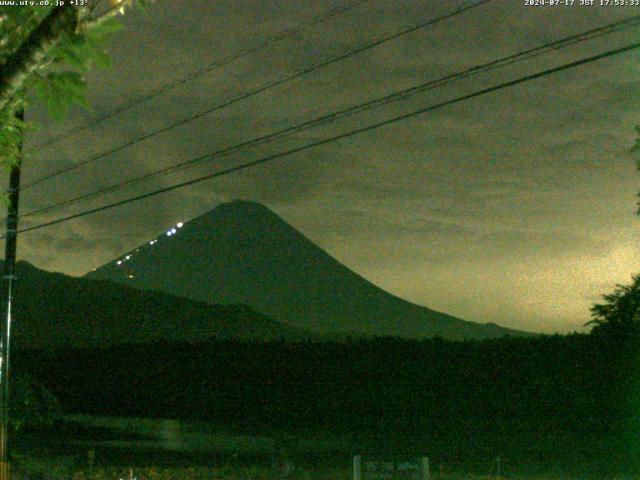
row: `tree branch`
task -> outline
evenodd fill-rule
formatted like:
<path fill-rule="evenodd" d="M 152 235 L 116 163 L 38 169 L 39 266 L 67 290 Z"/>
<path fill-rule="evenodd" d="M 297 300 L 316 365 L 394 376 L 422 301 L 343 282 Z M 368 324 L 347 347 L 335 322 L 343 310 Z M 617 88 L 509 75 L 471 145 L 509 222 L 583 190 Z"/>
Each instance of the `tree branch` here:
<path fill-rule="evenodd" d="M 87 20 L 87 21 L 82 23 L 81 28 L 84 30 L 88 30 L 97 26 L 110 19 L 123 14 L 124 5 L 117 5 L 110 8 L 98 16 Z"/>
<path fill-rule="evenodd" d="M 59 7 L 55 7 L 29 35 L 23 43 L 7 60 L 0 68 L 0 110 L 4 109 L 10 102 L 12 98 L 19 90 L 30 73 L 34 71 L 52 46 L 59 40 L 62 33 L 75 31 L 78 19 L 78 9 L 70 4 Z"/>

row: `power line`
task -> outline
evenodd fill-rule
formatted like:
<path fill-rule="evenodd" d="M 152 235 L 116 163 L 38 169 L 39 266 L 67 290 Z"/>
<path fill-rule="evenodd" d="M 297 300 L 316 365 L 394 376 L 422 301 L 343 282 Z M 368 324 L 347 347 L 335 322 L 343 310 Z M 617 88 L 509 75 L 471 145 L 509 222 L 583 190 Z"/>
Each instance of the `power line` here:
<path fill-rule="evenodd" d="M 526 82 L 596 61 L 602 59 L 640 48 L 640 42 L 638 42 L 599 54 L 525 76 L 446 101 L 410 112 L 364 127 L 318 141 L 236 166 L 225 169 L 143 194 L 57 219 L 19 230 L 22 233 L 36 230 L 138 201 L 214 178 L 219 177 L 260 165 L 313 148 L 350 137 L 451 105 Z"/>
<path fill-rule="evenodd" d="M 493 0 L 479 0 L 474 3 L 461 7 L 454 11 L 402 30 L 362 46 L 348 51 L 338 56 L 317 64 L 305 68 L 285 77 L 248 91 L 215 105 L 184 119 L 146 134 L 77 163 L 59 170 L 26 184 L 21 188 L 24 190 L 63 174 L 67 173 L 152 137 L 188 123 L 209 114 L 266 91 L 343 60 L 415 31 L 456 16 Z"/>
<path fill-rule="evenodd" d="M 335 8 L 322 15 L 315 17 L 311 20 L 292 29 L 285 30 L 252 47 L 248 47 L 194 71 L 187 75 L 172 81 L 155 90 L 150 92 L 99 117 L 85 124 L 70 129 L 36 145 L 28 150 L 45 148 L 75 134 L 94 127 L 102 122 L 127 111 L 143 103 L 159 96 L 188 82 L 244 57 L 255 53 L 283 40 L 293 37 L 299 33 L 334 17 L 347 12 L 372 0 L 359 0 L 351 4 Z"/>
<path fill-rule="evenodd" d="M 22 216 L 27 217 L 57 210 L 84 200 L 96 198 L 157 177 L 192 167 L 203 162 L 213 160 L 312 128 L 331 122 L 343 117 L 402 100 L 412 95 L 436 88 L 458 80 L 533 58 L 540 55 L 622 30 L 640 24 L 640 14 L 598 28 L 576 34 L 492 61 L 412 87 L 336 112 L 330 113 L 302 123 L 210 153 L 206 155 L 170 166 L 106 187 L 62 201 L 58 203 L 27 212 Z"/>

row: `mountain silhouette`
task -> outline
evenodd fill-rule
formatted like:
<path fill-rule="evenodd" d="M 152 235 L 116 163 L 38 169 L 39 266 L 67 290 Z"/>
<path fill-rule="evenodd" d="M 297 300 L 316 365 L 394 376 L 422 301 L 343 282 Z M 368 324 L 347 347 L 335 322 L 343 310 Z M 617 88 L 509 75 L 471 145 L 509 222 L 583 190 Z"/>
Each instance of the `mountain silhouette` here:
<path fill-rule="evenodd" d="M 253 202 L 237 200 L 217 206 L 209 212 L 170 230 L 86 275 L 90 279 L 105 279 L 142 289 L 162 291 L 212 304 L 224 303 L 245 304 L 288 325 L 323 334 L 349 331 L 372 335 L 384 335 L 417 338 L 440 336 L 449 339 L 476 339 L 498 337 L 507 334 L 520 335 L 525 333 L 491 324 L 481 324 L 467 321 L 408 302 L 384 291 L 337 261 L 265 206 Z"/>
<path fill-rule="evenodd" d="M 99 348 L 122 344 L 170 341 L 201 342 L 214 337 L 247 340 L 299 339 L 309 337 L 306 333 L 293 327 L 283 325 L 244 305 L 213 305 L 160 292 L 148 292 L 107 281 L 94 281 L 41 270 L 22 260 L 17 265 L 17 273 L 12 330 L 12 343 L 18 348 L 55 349 L 71 347 L 80 348 Z"/>

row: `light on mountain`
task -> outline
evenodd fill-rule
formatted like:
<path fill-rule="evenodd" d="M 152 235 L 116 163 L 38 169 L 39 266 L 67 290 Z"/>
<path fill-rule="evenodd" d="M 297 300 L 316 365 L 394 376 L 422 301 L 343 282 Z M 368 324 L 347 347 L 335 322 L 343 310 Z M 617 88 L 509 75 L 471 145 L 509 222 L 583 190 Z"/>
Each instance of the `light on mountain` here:
<path fill-rule="evenodd" d="M 130 279 L 135 277 L 133 276 L 135 275 L 128 275 L 128 279 L 129 277 Z"/>
<path fill-rule="evenodd" d="M 121 265 L 122 264 L 122 260 L 118 260 L 117 263 L 117 265 Z"/>
<path fill-rule="evenodd" d="M 183 226 L 183 222 L 179 222 L 177 225 L 178 228 L 182 228 Z"/>
<path fill-rule="evenodd" d="M 167 231 L 167 236 L 171 236 L 172 235 L 172 231 Z"/>
<path fill-rule="evenodd" d="M 129 260 L 131 257 L 131 255 L 128 255 L 124 258 L 127 260 Z"/>
<path fill-rule="evenodd" d="M 178 231 L 174 228 L 171 229 L 172 234 L 174 234 Z"/>

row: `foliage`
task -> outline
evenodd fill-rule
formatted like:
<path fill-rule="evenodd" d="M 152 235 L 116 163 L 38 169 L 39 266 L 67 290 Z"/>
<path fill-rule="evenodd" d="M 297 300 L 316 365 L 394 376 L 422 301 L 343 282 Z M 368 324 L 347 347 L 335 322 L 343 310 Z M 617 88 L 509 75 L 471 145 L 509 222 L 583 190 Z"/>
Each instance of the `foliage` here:
<path fill-rule="evenodd" d="M 59 402 L 50 391 L 30 376 L 24 372 L 20 372 L 12 378 L 10 410 L 10 417 L 13 429 L 18 430 L 24 428 L 50 425 L 59 418 L 62 412 Z"/>
<path fill-rule="evenodd" d="M 10 166 L 16 161 L 25 124 L 15 118 L 15 112 L 36 104 L 45 104 L 52 119 L 61 121 L 74 103 L 89 109 L 85 95 L 86 81 L 84 76 L 93 66 L 106 67 L 110 65 L 110 58 L 105 49 L 107 38 L 122 27 L 114 16 L 124 13 L 126 7 L 130 7 L 134 0 L 110 0 L 110 9 L 97 15 L 87 1 L 83 7 L 57 7 L 23 6 L 19 8 L 0 5 L 0 74 L 3 67 L 21 62 L 27 65 L 29 59 L 24 59 L 24 46 L 36 42 L 41 47 L 34 59 L 35 65 L 23 68 L 25 75 L 20 76 L 13 94 L 0 108 L 0 166 Z M 45 22 L 55 9 L 74 8 L 77 19 L 74 29 L 63 29 L 55 31 L 52 39 L 34 37 L 37 27 Z M 137 5 L 143 8 L 150 0 L 138 0 Z M 8 81 L 0 77 L 0 86 Z"/>
<path fill-rule="evenodd" d="M 640 275 L 633 276 L 631 285 L 617 285 L 613 293 L 602 296 L 605 302 L 594 305 L 591 309 L 592 319 L 587 325 L 594 325 L 592 332 L 597 334 L 600 333 L 612 333 L 620 335 L 637 335 L 640 331 Z"/>
<path fill-rule="evenodd" d="M 0 165 L 7 167 L 15 165 L 18 160 L 22 137 L 22 133 L 25 128 L 25 123 L 16 116 L 14 111 L 10 109 L 0 110 Z"/>
<path fill-rule="evenodd" d="M 36 456 L 25 453 L 12 452 L 11 478 L 18 479 L 27 479 L 31 478 L 53 480 L 69 480 L 75 470 L 74 466 L 76 459 L 72 456 L 67 455 L 63 456 L 59 454 L 55 455 L 42 455 L 42 453 Z"/>

